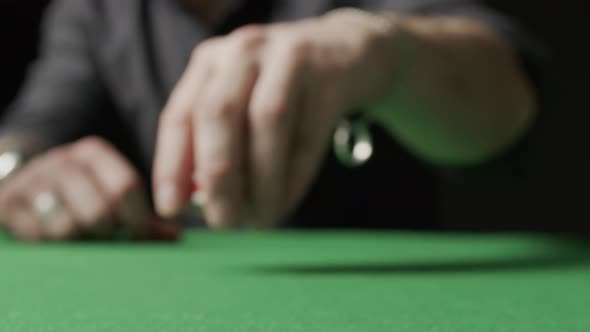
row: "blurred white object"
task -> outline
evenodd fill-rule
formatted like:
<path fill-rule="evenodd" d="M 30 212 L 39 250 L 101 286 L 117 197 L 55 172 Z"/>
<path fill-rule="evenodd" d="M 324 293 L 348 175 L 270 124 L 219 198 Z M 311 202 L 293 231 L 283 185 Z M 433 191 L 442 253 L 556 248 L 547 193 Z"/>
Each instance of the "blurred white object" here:
<path fill-rule="evenodd" d="M 18 169 L 23 165 L 24 157 L 19 153 L 14 151 L 5 152 L 0 155 L 0 182 L 6 179 L 14 173 Z"/>
<path fill-rule="evenodd" d="M 50 221 L 52 216 L 57 212 L 60 207 L 60 203 L 56 194 L 50 191 L 43 191 L 36 195 L 33 202 L 33 207 L 36 214 L 38 218 L 42 221 L 46 222 Z"/>
<path fill-rule="evenodd" d="M 357 167 L 363 165 L 370 159 L 373 154 L 373 144 L 371 135 L 368 127 L 368 123 L 364 120 L 350 121 L 352 120 L 345 119 L 340 122 L 334 134 L 333 145 L 336 156 L 341 163 L 348 167 Z"/>

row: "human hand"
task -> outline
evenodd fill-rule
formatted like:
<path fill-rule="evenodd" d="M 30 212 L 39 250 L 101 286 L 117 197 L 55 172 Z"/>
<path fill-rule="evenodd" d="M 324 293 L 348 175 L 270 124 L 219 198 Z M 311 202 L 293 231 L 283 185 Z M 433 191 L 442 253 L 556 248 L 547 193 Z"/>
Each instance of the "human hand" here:
<path fill-rule="evenodd" d="M 322 161 L 335 125 L 347 112 L 386 94 L 393 81 L 394 61 L 390 33 L 393 27 L 388 20 L 360 10 L 338 10 L 321 17 L 290 23 L 244 27 L 227 36 L 208 40 L 197 47 L 183 76 L 171 96 L 161 116 L 153 175 L 156 206 L 162 216 L 176 215 L 190 199 L 190 184 L 194 173 L 203 197 L 206 220 L 213 227 L 237 226 L 245 222 L 252 226 L 265 227 L 275 225 L 298 204 L 311 184 Z"/>
<path fill-rule="evenodd" d="M 159 226 L 147 222 L 154 219 L 147 202 L 144 189 L 138 174 L 126 160 L 108 143 L 98 138 L 85 138 L 72 144 L 54 149 L 32 160 L 13 176 L 0 183 L 0 226 L 19 239 L 27 241 L 60 240 L 86 238 L 109 239 L 122 232 L 127 236 L 140 239 L 175 239 L 178 235 L 178 230 L 172 226 Z"/>

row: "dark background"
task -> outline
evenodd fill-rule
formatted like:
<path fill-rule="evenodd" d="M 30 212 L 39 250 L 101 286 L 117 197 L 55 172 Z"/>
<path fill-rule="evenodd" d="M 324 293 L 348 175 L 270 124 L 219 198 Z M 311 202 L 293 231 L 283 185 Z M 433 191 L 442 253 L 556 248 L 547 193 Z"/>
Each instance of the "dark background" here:
<path fill-rule="evenodd" d="M 3 107 L 13 99 L 24 76 L 27 65 L 35 56 L 38 37 L 39 23 L 44 7 L 50 2 L 47 0 L 33 0 L 29 1 L 11 0 L 0 0 L 0 60 L 0 107 Z"/>
<path fill-rule="evenodd" d="M 590 115 L 587 103 L 588 89 L 588 36 L 587 19 L 582 1 L 505 1 L 493 1 L 499 7 L 520 20 L 546 44 L 550 57 L 541 92 L 541 112 L 535 128 L 531 131 L 525 163 L 528 181 L 507 183 L 503 181 L 485 184 L 453 182 L 443 188 L 447 223 L 460 227 L 470 227 L 474 226 L 486 228 L 532 228 L 542 230 L 579 231 L 590 232 L 590 213 L 588 197 L 590 186 L 590 152 L 587 147 L 590 140 L 589 125 Z"/>
<path fill-rule="evenodd" d="M 588 207 L 587 192 L 590 188 L 590 159 L 586 146 L 590 136 L 587 129 L 590 113 L 586 103 L 588 70 L 586 59 L 590 58 L 585 44 L 588 40 L 583 18 L 582 1 L 495 1 L 495 6 L 509 13 L 521 21 L 545 43 L 550 55 L 549 64 L 541 94 L 542 110 L 538 121 L 529 138 L 523 163 L 526 178 L 516 180 L 506 177 L 472 181 L 457 177 L 448 177 L 442 187 L 442 207 L 445 223 L 453 228 L 466 229 L 530 229 L 545 230 L 590 231 L 590 211 Z M 14 97 L 25 74 L 27 65 L 35 57 L 40 17 L 48 0 L 25 1 L 15 0 L 0 0 L 0 42 L 2 46 L 0 56 L 0 109 L 4 108 Z"/>

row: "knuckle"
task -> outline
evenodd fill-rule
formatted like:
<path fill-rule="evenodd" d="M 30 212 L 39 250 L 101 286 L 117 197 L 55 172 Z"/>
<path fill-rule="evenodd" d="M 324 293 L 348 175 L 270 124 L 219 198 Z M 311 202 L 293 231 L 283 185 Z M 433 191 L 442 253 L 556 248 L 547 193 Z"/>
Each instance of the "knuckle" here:
<path fill-rule="evenodd" d="M 30 165 L 34 168 L 44 166 L 50 164 L 57 164 L 62 165 L 66 163 L 69 158 L 69 150 L 67 146 L 63 146 L 53 148 L 39 158 L 33 160 Z"/>
<path fill-rule="evenodd" d="M 126 196 L 141 186 L 141 181 L 137 175 L 129 171 L 121 175 L 121 179 L 116 190 L 115 194 L 118 200 L 119 199 Z"/>
<path fill-rule="evenodd" d="M 368 50 L 378 52 L 383 52 L 391 47 L 391 43 L 389 41 L 390 36 L 386 33 L 384 33 L 384 25 L 378 21 L 374 25 L 370 26 L 362 26 L 362 29 L 350 35 L 350 39 L 352 43 L 356 45 L 357 48 L 363 51 L 367 51 Z"/>
<path fill-rule="evenodd" d="M 201 42 L 192 51 L 190 58 L 190 63 L 195 63 L 204 59 L 207 58 L 220 42 L 220 37 L 214 37 Z"/>
<path fill-rule="evenodd" d="M 83 138 L 76 142 L 72 148 L 76 151 L 82 150 L 85 151 L 98 151 L 109 150 L 110 147 L 106 140 L 100 137 L 96 136 L 89 136 L 84 138 Z"/>
<path fill-rule="evenodd" d="M 190 56 L 190 62 L 193 63 L 194 63 L 201 59 L 206 48 L 207 41 L 204 41 L 197 46 L 193 48 L 193 49 Z"/>
<path fill-rule="evenodd" d="M 170 127 L 176 127 L 179 125 L 183 125 L 187 123 L 188 117 L 188 112 L 181 112 L 174 108 L 170 108 L 162 112 L 159 117 L 159 122 L 161 126 Z"/>
<path fill-rule="evenodd" d="M 370 33 L 366 33 L 359 37 L 360 40 L 359 43 L 363 49 L 368 49 L 383 48 L 387 46 L 388 45 L 384 39 L 383 35 L 382 34 Z"/>
<path fill-rule="evenodd" d="M 265 36 L 265 28 L 261 25 L 251 24 L 237 29 L 231 34 L 231 38 L 235 46 L 240 50 L 250 50 L 255 47 L 259 45 L 263 40 Z"/>
<path fill-rule="evenodd" d="M 283 57 L 288 61 L 299 61 L 305 58 L 309 54 L 311 46 L 311 42 L 309 38 L 306 34 L 298 32 L 282 32 L 275 38 L 274 51 L 274 56 L 279 56 Z"/>
<path fill-rule="evenodd" d="M 202 42 L 201 44 L 194 48 L 193 49 L 191 53 L 189 63 L 194 65 L 204 57 L 205 48 L 206 48 L 204 44 L 207 42 Z"/>
<path fill-rule="evenodd" d="M 202 43 L 195 47 L 191 52 L 190 58 L 190 62 L 196 62 L 198 58 L 199 59 L 200 59 L 203 52 L 203 43 L 205 43 L 206 42 L 202 42 Z"/>
<path fill-rule="evenodd" d="M 238 115 L 240 111 L 235 102 L 231 100 L 210 97 L 209 107 L 205 108 L 208 110 L 206 112 L 211 119 L 222 121 L 227 121 L 234 118 Z"/>
<path fill-rule="evenodd" d="M 276 99 L 264 101 L 266 102 L 259 106 L 254 106 L 252 110 L 252 114 L 253 120 L 257 127 L 266 128 L 274 128 L 280 126 L 286 122 L 287 118 L 287 102 L 282 98 L 274 98 Z"/>
<path fill-rule="evenodd" d="M 76 217 L 82 224 L 87 225 L 93 225 L 105 220 L 108 215 L 110 214 L 111 210 L 110 204 L 104 199 L 98 199 L 93 197 L 93 199 L 85 203 L 80 207 L 76 211 Z"/>
<path fill-rule="evenodd" d="M 69 162 L 73 159 L 67 158 L 68 159 L 63 159 L 59 161 L 58 165 L 59 167 L 56 173 L 52 177 L 49 181 L 50 183 L 60 185 L 69 181 L 72 177 L 72 175 L 76 175 L 83 174 L 82 171 L 88 168 L 84 165 L 80 164 L 76 162 Z"/>
<path fill-rule="evenodd" d="M 105 207 L 96 207 L 90 208 L 85 211 L 77 217 L 80 219 L 79 221 L 81 224 L 93 226 L 98 225 L 108 215 L 108 211 L 105 204 Z"/>
<path fill-rule="evenodd" d="M 288 55 L 290 55 L 294 58 L 301 58 L 307 54 L 311 46 L 310 39 L 309 41 L 308 37 L 301 34 L 296 34 L 289 37 L 289 42 L 285 43 L 285 47 Z"/>

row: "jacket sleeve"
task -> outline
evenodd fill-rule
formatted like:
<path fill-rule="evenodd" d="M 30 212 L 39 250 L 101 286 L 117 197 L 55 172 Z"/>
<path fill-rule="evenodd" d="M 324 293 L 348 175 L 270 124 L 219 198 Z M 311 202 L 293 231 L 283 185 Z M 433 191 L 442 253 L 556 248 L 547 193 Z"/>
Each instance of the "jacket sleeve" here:
<path fill-rule="evenodd" d="M 13 134 L 31 136 L 49 146 L 64 143 L 87 134 L 94 121 L 100 118 L 106 97 L 106 92 L 99 75 L 94 57 L 99 27 L 99 18 L 91 0 L 56 0 L 50 5 L 43 23 L 39 58 L 35 62 L 30 69 L 24 84 L 16 99 L 7 111 L 5 116 L 0 123 L 0 136 Z"/>

